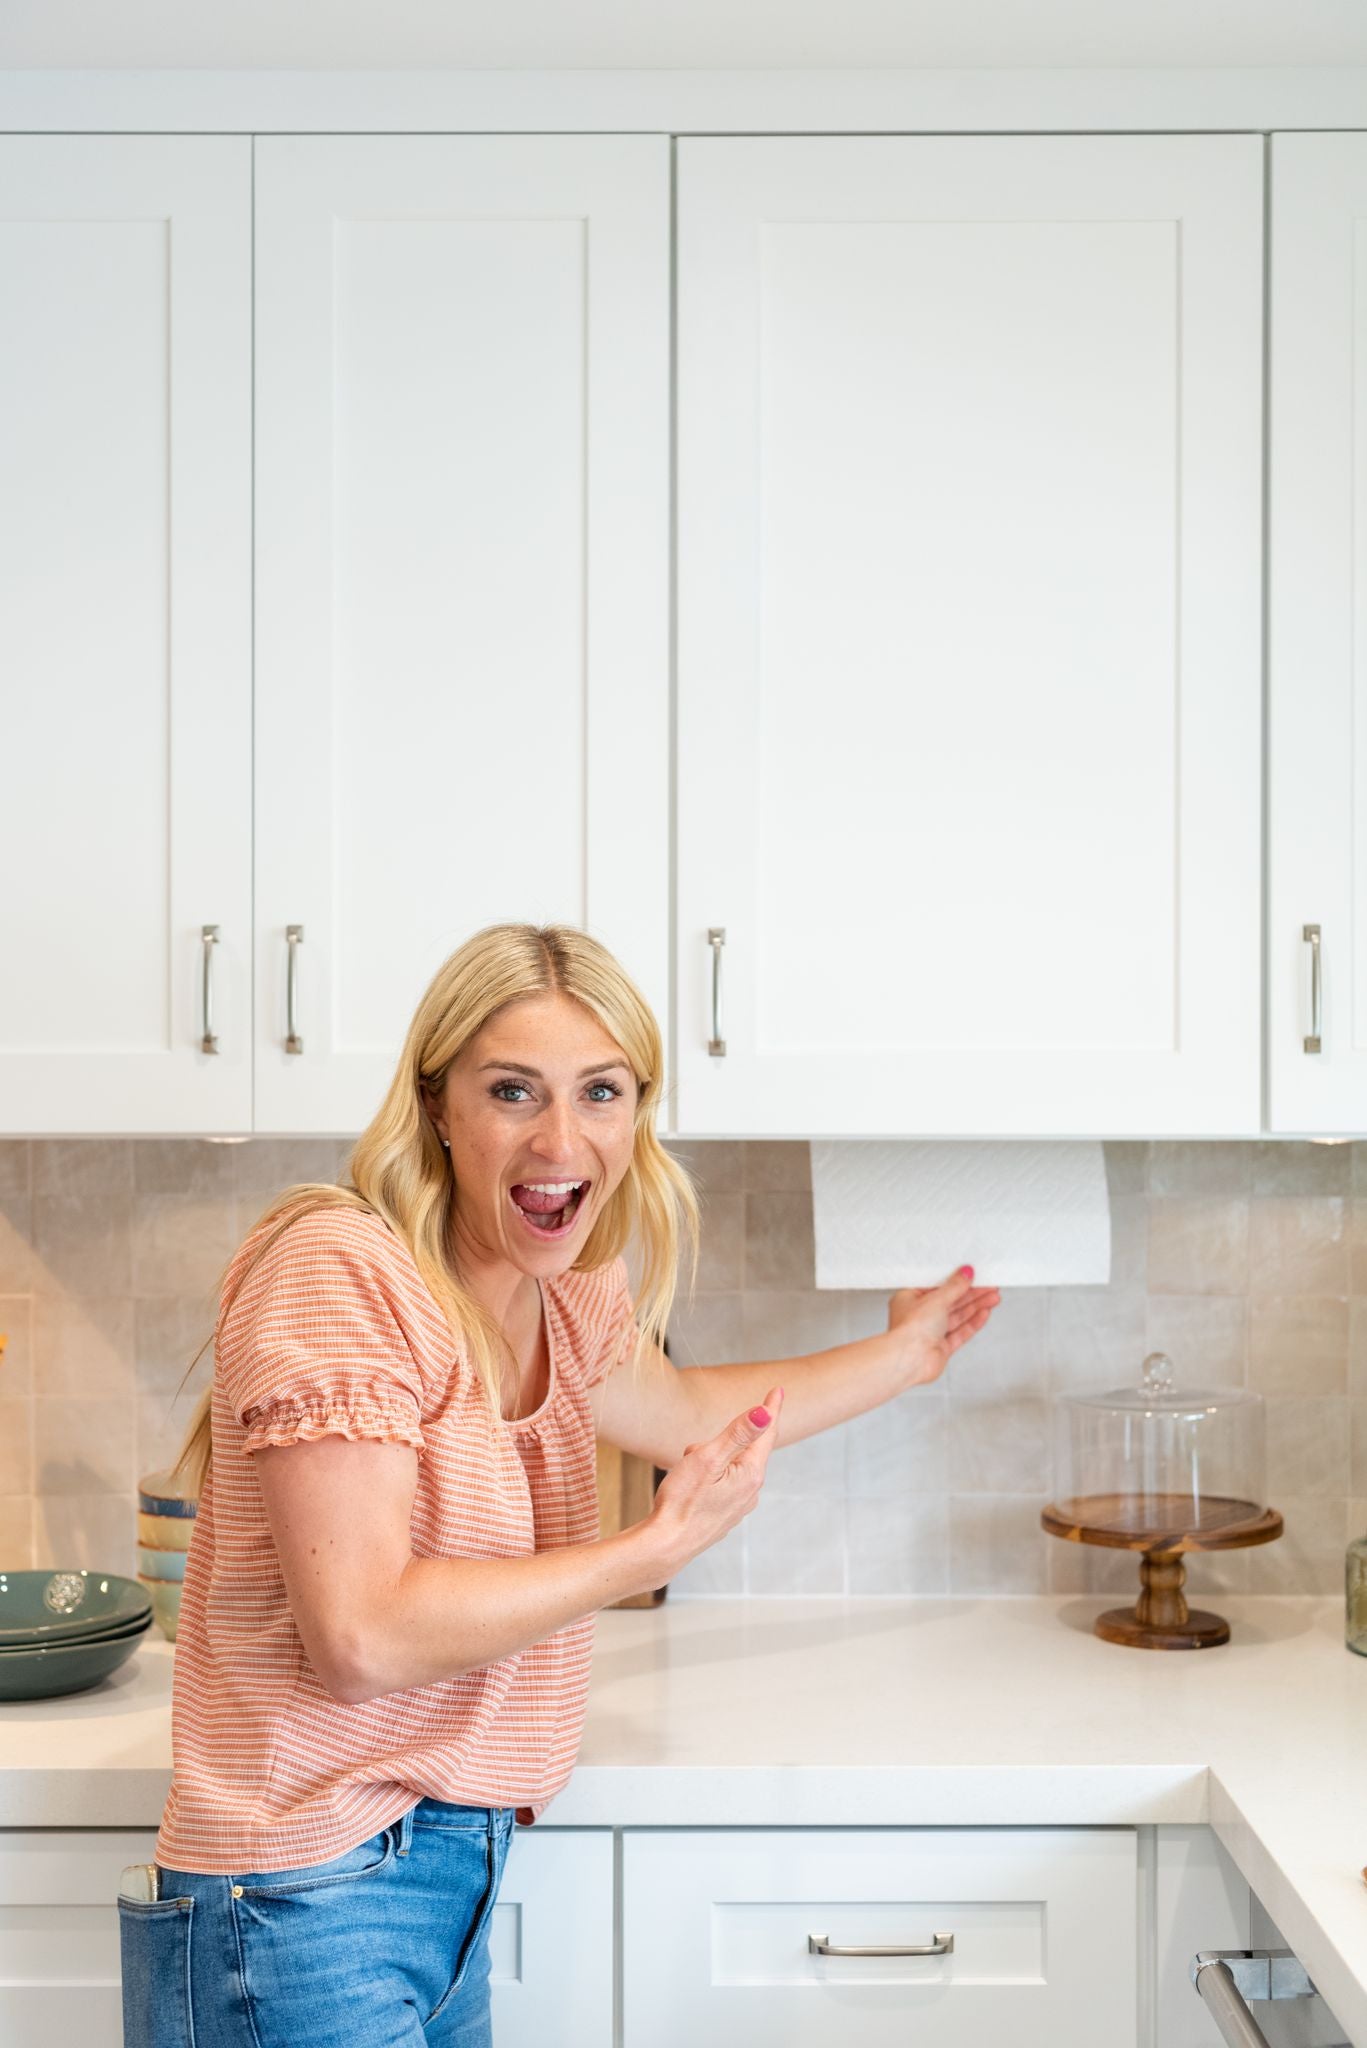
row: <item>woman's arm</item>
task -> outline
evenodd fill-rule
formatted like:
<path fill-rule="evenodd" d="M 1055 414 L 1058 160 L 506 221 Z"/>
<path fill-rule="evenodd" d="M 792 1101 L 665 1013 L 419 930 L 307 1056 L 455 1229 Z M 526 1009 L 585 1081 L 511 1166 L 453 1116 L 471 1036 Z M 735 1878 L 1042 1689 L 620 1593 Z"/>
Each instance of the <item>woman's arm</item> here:
<path fill-rule="evenodd" d="M 727 1415 L 763 1398 L 765 1389 L 780 1383 L 786 1392 L 776 1449 L 864 1413 L 911 1387 L 937 1378 L 953 1352 L 984 1327 L 1001 1298 L 998 1289 L 972 1287 L 972 1269 L 962 1268 L 936 1289 L 902 1289 L 891 1297 L 887 1332 L 795 1358 L 677 1369 L 658 1347 L 636 1375 L 630 1366 L 618 1369 L 589 1391 L 599 1437 L 668 1471 L 677 1463 L 688 1443 L 711 1435 Z"/>
<path fill-rule="evenodd" d="M 660 1488 L 646 1520 L 611 1537 L 513 1558 L 469 1559 L 412 1556 L 410 1532 L 419 1456 L 408 1444 L 329 1436 L 261 1449 L 253 1455 L 289 1608 L 306 1654 L 325 1689 L 348 1706 L 452 1678 L 499 1661 L 627 1595 L 652 1590 L 730 1530 L 759 1497 L 774 1431 L 769 1413 L 738 1414 L 706 1442 L 699 1442 Z"/>

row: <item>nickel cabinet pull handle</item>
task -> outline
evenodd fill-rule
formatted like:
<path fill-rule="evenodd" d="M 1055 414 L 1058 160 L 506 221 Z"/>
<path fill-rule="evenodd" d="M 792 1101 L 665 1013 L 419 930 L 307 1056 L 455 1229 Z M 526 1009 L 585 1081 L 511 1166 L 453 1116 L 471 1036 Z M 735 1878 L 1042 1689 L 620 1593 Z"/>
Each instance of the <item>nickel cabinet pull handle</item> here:
<path fill-rule="evenodd" d="M 301 924 L 291 924 L 286 927 L 288 950 L 287 979 L 287 1033 L 285 1041 L 285 1051 L 290 1054 L 302 1054 L 304 1046 L 297 1029 L 296 1009 L 297 999 L 297 967 L 299 946 L 303 939 L 304 929 Z"/>
<path fill-rule="evenodd" d="M 721 1011 L 721 998 L 722 950 L 726 937 L 725 928 L 708 928 L 708 942 L 712 952 L 711 1002 L 711 1026 L 712 1034 L 708 1042 L 708 1053 L 715 1057 L 726 1056 L 726 1043 L 722 1032 Z"/>
<path fill-rule="evenodd" d="M 204 924 L 201 929 L 202 947 L 202 984 L 201 988 L 202 1026 L 200 1049 L 204 1054 L 217 1054 L 219 1050 L 218 1040 L 212 1029 L 212 969 L 213 949 L 219 941 L 220 927 L 216 924 Z"/>
<path fill-rule="evenodd" d="M 954 1937 L 952 1933 L 947 1935 L 935 1934 L 929 1944 L 904 1946 L 838 1946 L 830 1943 L 828 1937 L 808 1934 L 808 1953 L 826 1956 L 861 1957 L 916 1957 L 949 1955 L 954 1952 Z"/>
<path fill-rule="evenodd" d="M 1307 1054 L 1319 1054 L 1322 1049 L 1321 1037 L 1322 1019 L 1321 928 L 1319 924 L 1303 924 L 1303 941 L 1311 946 L 1311 1032 L 1303 1040 L 1303 1051 Z"/>

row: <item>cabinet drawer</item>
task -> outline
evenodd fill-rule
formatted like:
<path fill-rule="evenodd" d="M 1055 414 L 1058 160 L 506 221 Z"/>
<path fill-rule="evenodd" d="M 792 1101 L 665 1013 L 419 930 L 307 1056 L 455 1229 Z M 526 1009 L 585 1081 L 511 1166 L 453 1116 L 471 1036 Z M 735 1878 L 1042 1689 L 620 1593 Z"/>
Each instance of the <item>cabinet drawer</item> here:
<path fill-rule="evenodd" d="M 1136 2038 L 1136 1839 L 1132 1830 L 938 1829 L 783 1830 L 629 1831 L 624 1844 L 624 2048 L 789 2048 L 840 2041 L 843 2048 L 904 2048 L 913 2031 L 918 2048 L 979 2048 L 994 2040 L 1025 2048 L 1132 2048 Z M 952 1953 L 920 1957 L 826 1957 L 810 1952 L 809 1936 L 840 1946 L 915 1946 L 953 1935 Z"/>

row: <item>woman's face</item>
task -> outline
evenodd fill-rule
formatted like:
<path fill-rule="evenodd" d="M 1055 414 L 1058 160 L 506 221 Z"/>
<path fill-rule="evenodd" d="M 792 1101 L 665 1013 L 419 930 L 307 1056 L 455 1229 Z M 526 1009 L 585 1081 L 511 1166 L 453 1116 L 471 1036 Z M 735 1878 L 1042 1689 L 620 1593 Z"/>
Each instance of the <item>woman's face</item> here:
<path fill-rule="evenodd" d="M 456 1188 L 454 1225 L 458 1244 L 482 1258 L 502 1258 L 535 1278 L 566 1272 L 579 1255 L 595 1220 L 627 1171 L 632 1155 L 637 1083 L 624 1052 L 585 1006 L 559 993 L 522 999 L 497 1012 L 451 1064 L 442 1100 L 427 1100 L 433 1124 L 448 1143 Z"/>

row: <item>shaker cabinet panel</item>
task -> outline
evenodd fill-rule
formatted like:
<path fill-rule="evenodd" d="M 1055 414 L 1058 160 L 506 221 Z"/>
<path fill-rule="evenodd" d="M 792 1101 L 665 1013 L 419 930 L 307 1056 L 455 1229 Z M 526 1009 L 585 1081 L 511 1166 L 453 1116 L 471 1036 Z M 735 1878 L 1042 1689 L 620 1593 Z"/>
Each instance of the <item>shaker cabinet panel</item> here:
<path fill-rule="evenodd" d="M 623 2048 L 824 2048 L 836 2040 L 848 2048 L 979 2048 L 988 2041 L 1029 2048 L 1135 2048 L 1137 2011 L 1136 1844 L 1133 1830 L 878 1829 L 628 1831 L 623 1844 Z M 823 1954 L 813 1951 L 813 1940 L 842 1949 L 939 1947 L 938 1954 Z"/>
<path fill-rule="evenodd" d="M 0 759 L 3 763 L 4 880 L 0 882 L 0 1133 L 245 1132 L 251 1128 L 251 140 L 233 137 L 10 134 L 0 138 L 0 614 Z"/>
<path fill-rule="evenodd" d="M 1262 142 L 1250 136 L 684 139 L 678 146 L 678 1068 L 681 1129 L 698 1134 L 918 1135 L 1253 1132 L 1259 1128 Z"/>
<path fill-rule="evenodd" d="M 604 2048 L 613 2040 L 614 1932 L 613 1836 L 610 1829 L 555 1831 L 538 1824 L 534 1829 L 515 1829 L 489 1931 L 491 2008 L 494 2040 L 499 2048 Z"/>
<path fill-rule="evenodd" d="M 370 1120 L 389 1085 L 414 1006 L 445 955 L 484 923 L 568 920 L 604 939 L 664 1015 L 668 975 L 669 387 L 669 143 L 663 136 L 442 136 L 263 137 L 256 146 L 256 824 L 257 1004 L 256 1129 L 350 1134 Z"/>
<path fill-rule="evenodd" d="M 1277 1133 L 1367 1133 L 1367 936 L 1361 917 L 1367 889 L 1367 569 L 1361 540 L 1367 472 L 1367 134 L 1278 134 L 1272 144 L 1272 250 L 1270 313 L 1268 1027 L 1269 1127 Z"/>

